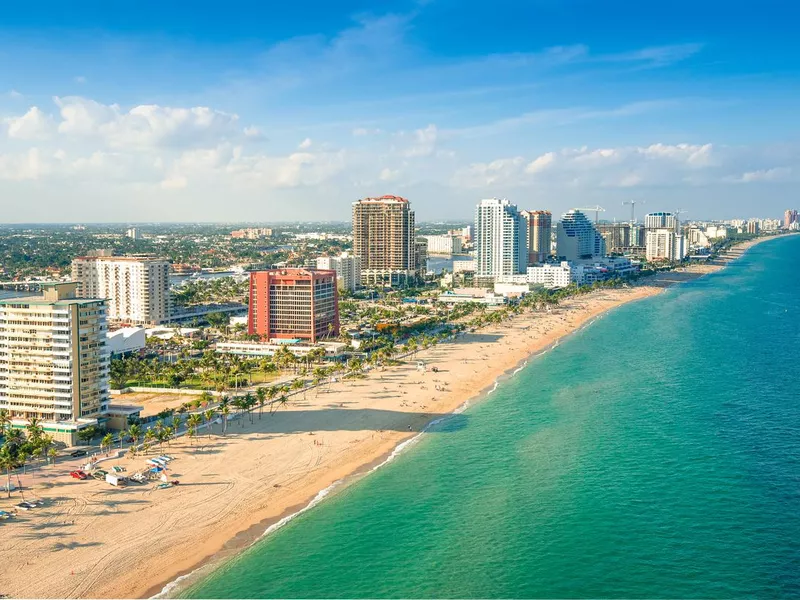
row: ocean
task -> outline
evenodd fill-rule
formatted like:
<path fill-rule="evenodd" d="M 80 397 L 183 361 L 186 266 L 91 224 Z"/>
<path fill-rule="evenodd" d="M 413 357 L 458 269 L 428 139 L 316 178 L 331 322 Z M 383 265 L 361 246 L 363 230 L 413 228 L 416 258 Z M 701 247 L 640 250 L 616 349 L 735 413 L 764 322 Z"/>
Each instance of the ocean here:
<path fill-rule="evenodd" d="M 676 598 L 799 597 L 800 589 L 800 235 L 759 244 L 725 270 L 672 289 L 658 296 L 620 307 L 570 337 L 499 385 L 487 398 L 472 405 L 454 422 L 443 421 L 391 463 L 349 486 L 266 537 L 184 593 L 186 597 L 387 598 Z"/>

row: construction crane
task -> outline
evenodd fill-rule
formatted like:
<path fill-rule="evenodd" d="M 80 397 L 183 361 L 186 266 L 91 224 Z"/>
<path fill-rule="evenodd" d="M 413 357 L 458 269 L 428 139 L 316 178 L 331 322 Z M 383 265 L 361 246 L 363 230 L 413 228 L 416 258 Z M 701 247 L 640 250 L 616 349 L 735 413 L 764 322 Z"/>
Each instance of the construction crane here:
<path fill-rule="evenodd" d="M 598 205 L 593 207 L 583 208 L 576 208 L 573 210 L 583 211 L 581 212 L 591 211 L 595 211 L 595 223 L 597 224 L 599 220 L 599 212 L 605 212 L 606 209 Z"/>
<path fill-rule="evenodd" d="M 643 204 L 646 202 L 642 200 L 639 201 L 633 200 L 629 201 L 622 201 L 622 205 L 631 205 L 631 219 L 630 221 L 632 225 L 636 222 L 635 217 L 635 206 L 638 202 L 638 204 Z"/>
<path fill-rule="evenodd" d="M 682 209 L 678 209 L 672 212 L 675 215 L 677 223 L 680 224 L 680 215 L 689 212 L 686 210 Z"/>

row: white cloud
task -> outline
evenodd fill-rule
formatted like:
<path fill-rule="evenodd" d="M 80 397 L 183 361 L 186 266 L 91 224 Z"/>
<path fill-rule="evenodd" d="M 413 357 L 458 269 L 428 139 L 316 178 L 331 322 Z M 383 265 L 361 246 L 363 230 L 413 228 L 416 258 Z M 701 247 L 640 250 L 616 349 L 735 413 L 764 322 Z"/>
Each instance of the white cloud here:
<path fill-rule="evenodd" d="M 0 155 L 0 180 L 18 181 L 33 180 L 38 180 L 44 177 L 49 172 L 49 166 L 46 160 L 42 156 L 39 148 L 31 148 L 25 152 L 16 154 L 8 154 Z"/>
<path fill-rule="evenodd" d="M 29 109 L 25 114 L 19 117 L 12 117 L 4 120 L 7 130 L 8 137 L 21 140 L 39 140 L 48 138 L 53 133 L 54 125 L 51 117 L 42 112 L 38 107 L 34 106 Z"/>
<path fill-rule="evenodd" d="M 772 168 L 746 172 L 737 180 L 744 183 L 761 182 L 778 182 L 791 180 L 793 169 L 786 167 L 778 167 L 776 168 Z"/>
<path fill-rule="evenodd" d="M 304 150 L 310 148 L 312 145 L 312 141 L 310 138 L 306 138 L 298 145 L 298 149 Z"/>
<path fill-rule="evenodd" d="M 264 136 L 261 131 L 258 127 L 254 126 L 249 126 L 244 128 L 243 132 L 246 138 L 260 138 Z"/>
<path fill-rule="evenodd" d="M 74 77 L 74 82 L 80 84 L 84 84 L 87 82 L 87 78 L 84 76 L 79 76 L 81 75 Z"/>
<path fill-rule="evenodd" d="M 519 157 L 495 160 L 487 163 L 475 163 L 456 173 L 455 183 L 467 187 L 479 187 L 483 185 L 521 186 L 539 184 L 584 185 L 588 187 L 630 187 L 644 185 L 663 185 L 698 184 L 720 179 L 719 168 L 723 166 L 723 162 L 712 145 L 679 144 L 675 145 L 658 143 L 647 146 L 635 146 L 591 149 L 587 147 L 571 148 L 547 152 L 529 161 Z"/>
<path fill-rule="evenodd" d="M 395 181 L 398 179 L 400 172 L 396 169 L 385 168 L 381 170 L 379 176 L 379 180 L 387 182 Z"/>
<path fill-rule="evenodd" d="M 439 135 L 436 125 L 431 124 L 422 129 L 418 129 L 412 132 L 400 132 L 398 136 L 405 147 L 401 154 L 407 157 L 419 157 L 431 155 L 435 149 Z"/>
<path fill-rule="evenodd" d="M 156 105 L 138 105 L 126 112 L 117 104 L 105 105 L 89 99 L 78 97 L 55 97 L 54 101 L 60 109 L 61 120 L 58 129 L 61 134 L 89 137 L 97 137 L 113 147 L 191 146 L 238 135 L 238 116 L 211 109 L 207 107 L 175 108 Z"/>
<path fill-rule="evenodd" d="M 547 152 L 530 162 L 525 169 L 527 173 L 533 173 L 540 172 L 548 168 L 554 164 L 556 156 L 554 152 Z"/>
<path fill-rule="evenodd" d="M 181 176 L 176 176 L 161 181 L 159 186 L 163 189 L 167 190 L 182 189 L 187 187 L 188 181 L 185 177 Z"/>
<path fill-rule="evenodd" d="M 352 130 L 352 135 L 357 137 L 373 135 L 377 135 L 382 133 L 382 129 L 374 128 L 373 129 L 360 127 Z"/>

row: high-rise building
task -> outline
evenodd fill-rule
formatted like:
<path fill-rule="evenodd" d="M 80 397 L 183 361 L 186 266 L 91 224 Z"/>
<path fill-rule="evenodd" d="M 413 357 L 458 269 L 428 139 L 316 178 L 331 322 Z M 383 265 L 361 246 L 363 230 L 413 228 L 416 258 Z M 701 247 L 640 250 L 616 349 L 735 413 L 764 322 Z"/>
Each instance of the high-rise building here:
<path fill-rule="evenodd" d="M 340 290 L 354 291 L 360 287 L 361 281 L 361 262 L 359 257 L 344 252 L 340 256 L 332 257 L 318 257 L 316 260 L 316 268 L 322 270 L 332 270 L 336 272 L 337 283 Z"/>
<path fill-rule="evenodd" d="M 632 224 L 630 227 L 630 247 L 644 247 L 646 242 L 646 230 L 644 226 L 639 224 Z"/>
<path fill-rule="evenodd" d="M 686 257 L 687 251 L 684 235 L 675 232 L 675 229 L 668 228 L 648 229 L 646 235 L 646 259 L 649 261 L 658 260 L 679 261 Z"/>
<path fill-rule="evenodd" d="M 525 231 L 526 222 L 515 205 L 504 199 L 483 199 L 476 207 L 475 220 L 476 277 L 487 279 L 526 273 L 528 254 Z"/>
<path fill-rule="evenodd" d="M 266 340 L 275 339 L 295 339 L 316 342 L 321 338 L 339 335 L 337 278 L 335 270 L 311 270 L 295 268 L 277 270 L 255 271 L 250 273 L 250 284 L 248 330 L 249 335 L 257 335 Z"/>
<path fill-rule="evenodd" d="M 354 202 L 352 206 L 353 230 L 353 253 L 361 259 L 361 270 L 362 284 L 372 284 L 406 285 L 416 279 L 420 267 L 417 263 L 417 252 L 415 246 L 415 219 L 408 200 L 397 196 L 383 196 L 376 198 L 367 198 Z"/>
<path fill-rule="evenodd" d="M 528 256 L 527 260 L 528 264 L 535 264 L 545 262 L 550 255 L 552 230 L 552 214 L 548 211 L 522 211 L 521 214 L 526 223 L 526 230 L 525 232 Z"/>
<path fill-rule="evenodd" d="M 136 256 L 114 256 L 108 251 L 98 251 L 87 256 L 75 258 L 72 263 L 72 278 L 78 285 L 77 294 L 80 298 L 108 298 L 108 319 L 116 322 L 138 325 L 161 324 L 169 321 L 171 305 L 169 274 L 169 262 L 165 259 L 142 255 Z"/>
<path fill-rule="evenodd" d="M 596 225 L 597 229 L 605 241 L 606 247 L 606 251 L 610 254 L 622 252 L 622 249 L 630 247 L 634 245 L 631 241 L 631 225 L 627 223 L 617 223 L 609 224 L 605 223 Z"/>
<path fill-rule="evenodd" d="M 52 283 L 43 285 L 43 295 L 0 299 L 0 409 L 8 410 L 13 427 L 23 428 L 31 417 L 39 418 L 46 433 L 69 445 L 77 444 L 77 433 L 82 429 L 96 424 L 107 411 L 109 402 L 109 357 L 106 347 L 106 300 L 101 298 L 76 298 L 76 283 Z"/>
<path fill-rule="evenodd" d="M 557 255 L 567 261 L 587 260 L 604 256 L 606 253 L 604 240 L 593 224 L 581 211 L 573 209 L 568 211 L 562 215 L 562 219 L 557 225 Z"/>
<path fill-rule="evenodd" d="M 784 214 L 783 229 L 791 229 L 793 224 L 798 222 L 798 211 L 794 209 L 787 209 Z"/>
<path fill-rule="evenodd" d="M 134 227 L 129 229 L 126 232 L 126 237 L 131 238 L 129 239 L 137 240 L 141 239 L 140 233 L 138 229 Z"/>
<path fill-rule="evenodd" d="M 758 234 L 760 231 L 759 221 L 755 220 L 751 220 L 747 222 L 747 234 Z"/>
<path fill-rule="evenodd" d="M 655 213 L 650 213 L 645 216 L 645 229 L 671 229 L 676 232 L 679 228 L 679 220 L 674 214 L 667 212 L 653 212 Z"/>

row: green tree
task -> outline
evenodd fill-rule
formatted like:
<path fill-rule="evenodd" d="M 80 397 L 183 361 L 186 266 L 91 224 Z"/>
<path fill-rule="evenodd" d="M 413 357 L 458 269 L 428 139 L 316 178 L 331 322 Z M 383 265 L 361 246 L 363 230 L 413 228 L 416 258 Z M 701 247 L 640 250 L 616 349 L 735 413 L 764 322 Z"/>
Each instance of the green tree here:
<path fill-rule="evenodd" d="M 101 440 L 100 445 L 101 451 L 106 452 L 112 447 L 113 443 L 113 437 L 111 433 L 107 433 Z"/>
<path fill-rule="evenodd" d="M 97 434 L 97 428 L 94 426 L 90 426 L 83 429 L 79 430 L 77 435 L 78 439 L 86 445 L 88 445 L 91 441 Z"/>
<path fill-rule="evenodd" d="M 262 417 L 263 409 L 267 399 L 267 389 L 263 387 L 259 387 L 256 391 L 256 400 L 258 404 L 259 408 L 259 421 Z"/>
<path fill-rule="evenodd" d="M 208 437 L 210 438 L 212 433 L 212 429 L 211 424 L 215 416 L 215 412 L 214 409 L 208 409 L 203 413 L 203 417 L 207 425 L 207 429 Z"/>
<path fill-rule="evenodd" d="M 0 409 L 0 436 L 4 436 L 7 428 L 10 428 L 11 419 L 9 411 L 6 409 Z"/>
<path fill-rule="evenodd" d="M 16 465 L 16 461 L 9 447 L 4 444 L 0 449 L 0 469 L 6 470 L 7 480 L 7 497 L 11 498 L 11 471 Z"/>
<path fill-rule="evenodd" d="M 226 434 L 227 428 L 228 416 L 230 412 L 230 408 L 226 403 L 220 408 L 220 413 L 222 417 L 222 435 L 225 436 Z"/>

